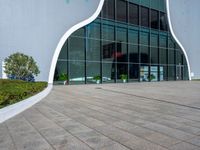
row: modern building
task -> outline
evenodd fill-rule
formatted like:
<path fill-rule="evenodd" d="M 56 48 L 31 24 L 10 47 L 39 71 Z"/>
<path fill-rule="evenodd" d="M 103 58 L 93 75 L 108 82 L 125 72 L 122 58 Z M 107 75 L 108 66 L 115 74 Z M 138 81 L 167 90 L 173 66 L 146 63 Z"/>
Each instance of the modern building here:
<path fill-rule="evenodd" d="M 121 75 L 127 76 L 128 82 L 170 81 L 171 80 L 188 80 L 192 78 L 200 78 L 200 69 L 198 66 L 200 54 L 198 48 L 198 43 L 196 39 L 200 32 L 197 27 L 200 23 L 197 19 L 200 15 L 197 4 L 200 4 L 199 0 L 194 0 L 187 8 L 184 0 L 66 0 L 61 0 L 57 1 L 51 0 L 45 0 L 41 2 L 32 0 L 28 1 L 21 1 L 4 0 L 0 2 L 0 16 L 1 20 L 0 27 L 0 59 L 1 63 L 8 55 L 18 51 L 33 56 L 38 63 L 41 73 L 37 80 L 45 80 L 51 83 L 60 84 L 59 76 L 66 73 L 69 79 L 69 84 L 86 84 L 95 83 L 94 77 L 100 77 L 102 83 L 114 83 L 122 82 Z M 194 19 L 190 18 L 190 22 L 197 23 L 192 25 L 186 21 L 189 17 L 195 15 Z M 197 29 L 195 32 L 192 28 Z"/>

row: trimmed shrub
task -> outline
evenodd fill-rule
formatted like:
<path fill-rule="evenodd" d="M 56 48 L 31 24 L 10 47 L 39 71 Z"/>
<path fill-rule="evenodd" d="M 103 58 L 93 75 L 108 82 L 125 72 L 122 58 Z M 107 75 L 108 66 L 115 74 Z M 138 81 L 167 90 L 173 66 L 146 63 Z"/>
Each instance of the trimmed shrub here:
<path fill-rule="evenodd" d="M 27 98 L 36 94 L 43 90 L 43 89 L 47 87 L 47 82 L 28 82 L 20 80 L 0 80 L 0 108 L 13 104 Z"/>

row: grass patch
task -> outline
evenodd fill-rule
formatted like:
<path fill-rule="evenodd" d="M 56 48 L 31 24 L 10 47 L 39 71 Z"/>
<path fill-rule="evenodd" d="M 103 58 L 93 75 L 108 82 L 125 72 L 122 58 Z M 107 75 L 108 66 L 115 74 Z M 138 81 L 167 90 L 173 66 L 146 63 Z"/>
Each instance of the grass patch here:
<path fill-rule="evenodd" d="M 8 80 L 0 79 L 0 109 L 6 106 L 16 103 L 34 95 L 45 89 L 47 86 L 47 82 L 27 82 L 19 80 Z"/>

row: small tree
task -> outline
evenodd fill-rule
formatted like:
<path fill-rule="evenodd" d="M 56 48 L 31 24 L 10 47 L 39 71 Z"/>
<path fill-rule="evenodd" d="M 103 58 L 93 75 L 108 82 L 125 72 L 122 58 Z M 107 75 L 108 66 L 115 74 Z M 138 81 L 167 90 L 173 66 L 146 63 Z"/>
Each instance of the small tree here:
<path fill-rule="evenodd" d="M 28 56 L 24 54 L 18 52 L 11 55 L 7 58 L 5 60 L 5 72 L 9 78 L 24 80 L 29 81 L 34 81 L 34 75 L 36 76 L 40 73 L 39 69 L 34 60 L 31 56 Z"/>

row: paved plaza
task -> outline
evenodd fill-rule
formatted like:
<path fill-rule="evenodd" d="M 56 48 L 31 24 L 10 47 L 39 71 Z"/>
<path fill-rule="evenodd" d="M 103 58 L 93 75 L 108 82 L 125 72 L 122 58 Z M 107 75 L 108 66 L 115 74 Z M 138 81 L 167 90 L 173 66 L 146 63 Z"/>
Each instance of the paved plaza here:
<path fill-rule="evenodd" d="M 200 150 L 200 81 L 176 81 L 178 82 L 132 83 L 122 84 L 84 85 L 60 86 L 55 86 L 49 95 L 44 99 L 29 109 L 0 125 L 0 150 Z"/>

